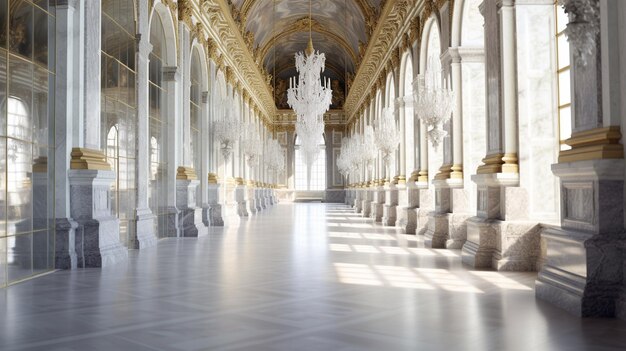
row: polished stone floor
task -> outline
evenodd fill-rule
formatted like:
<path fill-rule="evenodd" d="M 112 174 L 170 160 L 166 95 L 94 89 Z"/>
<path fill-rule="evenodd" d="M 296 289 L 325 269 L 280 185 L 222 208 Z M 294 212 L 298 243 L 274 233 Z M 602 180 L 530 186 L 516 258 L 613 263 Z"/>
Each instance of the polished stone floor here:
<path fill-rule="evenodd" d="M 366 350 L 626 350 L 626 321 L 576 318 L 534 297 L 534 273 L 503 273 L 468 270 L 461 265 L 459 251 L 425 249 L 421 237 L 399 234 L 396 229 L 371 224 L 353 213 L 345 206 L 325 204 L 281 204 L 242 221 L 232 218 L 227 228 L 211 228 L 209 235 L 196 239 L 169 239 L 160 241 L 157 247 L 133 252 L 128 262 L 104 270 L 92 269 L 57 272 L 0 290 L 0 350 L 329 350 L 333 351 Z"/>

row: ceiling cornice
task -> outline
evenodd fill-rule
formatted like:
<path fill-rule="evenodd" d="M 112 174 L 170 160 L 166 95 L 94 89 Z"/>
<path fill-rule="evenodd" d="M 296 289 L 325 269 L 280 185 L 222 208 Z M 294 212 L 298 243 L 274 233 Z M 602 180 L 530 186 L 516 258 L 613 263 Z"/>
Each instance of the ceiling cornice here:
<path fill-rule="evenodd" d="M 201 29 L 195 29 L 196 33 L 206 33 L 217 48 L 206 48 L 221 53 L 220 57 L 216 59 L 228 67 L 233 81 L 229 82 L 233 86 L 237 85 L 249 93 L 251 99 L 259 108 L 263 119 L 270 124 L 272 118 L 275 114 L 276 109 L 269 84 L 270 78 L 257 66 L 244 38 L 238 29 L 237 24 L 230 13 L 230 8 L 225 0 L 202 0 L 198 1 L 186 0 L 179 0 L 179 7 L 182 3 L 186 10 L 200 25 Z"/>
<path fill-rule="evenodd" d="M 360 108 L 364 103 L 373 86 L 378 82 L 380 73 L 386 70 L 387 64 L 391 59 L 398 46 L 402 41 L 404 34 L 410 32 L 411 23 L 413 18 L 418 16 L 424 8 L 424 2 L 431 2 L 427 0 L 398 0 L 396 1 L 386 1 L 371 39 L 356 73 L 355 77 L 344 106 L 349 123 L 355 117 Z"/>

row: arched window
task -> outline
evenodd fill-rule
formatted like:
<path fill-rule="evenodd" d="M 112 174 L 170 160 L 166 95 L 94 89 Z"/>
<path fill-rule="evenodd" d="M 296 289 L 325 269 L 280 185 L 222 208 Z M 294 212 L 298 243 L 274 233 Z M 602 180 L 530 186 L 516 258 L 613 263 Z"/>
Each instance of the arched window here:
<path fill-rule="evenodd" d="M 296 136 L 295 145 L 295 190 L 315 190 L 317 191 L 326 189 L 326 154 L 324 137 L 322 136 L 318 142 L 319 152 L 310 169 L 310 180 L 308 174 L 307 165 L 305 161 L 303 153 L 300 149 L 301 144 L 300 139 Z"/>
<path fill-rule="evenodd" d="M 102 15 L 101 70 L 102 74 L 101 91 L 102 100 L 101 111 L 101 118 L 103 145 L 107 145 L 106 150 L 108 161 L 115 173 L 116 179 L 112 186 L 110 195 L 113 215 L 117 216 L 120 221 L 120 242 L 127 247 L 134 236 L 134 228 L 131 224 L 135 218 L 136 171 L 135 170 L 137 146 L 136 142 L 137 108 L 135 93 L 136 70 L 135 63 L 136 42 L 135 37 L 135 5 L 133 0 L 102 0 Z"/>

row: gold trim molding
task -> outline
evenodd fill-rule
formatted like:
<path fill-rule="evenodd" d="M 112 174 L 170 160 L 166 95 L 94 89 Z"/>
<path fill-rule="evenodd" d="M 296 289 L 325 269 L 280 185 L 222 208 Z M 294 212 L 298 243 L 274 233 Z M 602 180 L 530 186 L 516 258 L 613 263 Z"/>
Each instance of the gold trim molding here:
<path fill-rule="evenodd" d="M 111 171 L 111 165 L 107 162 L 105 154 L 101 150 L 97 150 L 84 148 L 78 148 L 76 147 L 72 149 L 71 154 L 70 169 L 81 170 L 104 170 Z"/>
<path fill-rule="evenodd" d="M 588 160 L 601 159 L 620 159 L 624 158 L 624 154 L 623 145 L 619 144 L 621 137 L 620 126 L 611 126 L 609 127 L 597 128 L 572 134 L 572 137 L 566 140 L 565 143 L 573 148 L 569 150 L 564 150 L 559 153 L 558 163 L 564 163 Z"/>
<path fill-rule="evenodd" d="M 479 174 L 487 174 L 502 173 L 502 166 L 505 162 L 503 161 L 504 153 L 497 153 L 495 154 L 488 155 L 482 160 L 483 164 L 479 166 L 476 173 Z"/>
<path fill-rule="evenodd" d="M 179 180 L 198 180 L 197 175 L 194 169 L 194 168 L 183 166 L 179 166 L 177 169 L 176 179 Z"/>

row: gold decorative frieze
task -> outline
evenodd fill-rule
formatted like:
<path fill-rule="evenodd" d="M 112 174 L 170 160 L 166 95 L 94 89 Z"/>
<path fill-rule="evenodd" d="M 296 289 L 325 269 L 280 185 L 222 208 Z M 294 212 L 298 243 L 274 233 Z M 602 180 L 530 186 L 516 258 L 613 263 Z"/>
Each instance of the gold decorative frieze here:
<path fill-rule="evenodd" d="M 573 148 L 569 150 L 564 150 L 560 152 L 558 162 L 562 163 L 600 159 L 620 159 L 624 157 L 623 145 L 619 144 L 621 137 L 620 126 L 611 126 L 609 127 L 597 128 L 572 134 L 572 137 L 566 140 L 565 143 Z"/>
<path fill-rule="evenodd" d="M 176 179 L 179 180 L 197 180 L 197 176 L 195 171 L 194 168 L 183 166 L 179 166 L 177 169 Z"/>
<path fill-rule="evenodd" d="M 72 148 L 71 154 L 70 169 L 81 170 L 111 170 L 111 165 L 107 162 L 106 155 L 100 150 L 96 150 L 84 148 Z"/>

